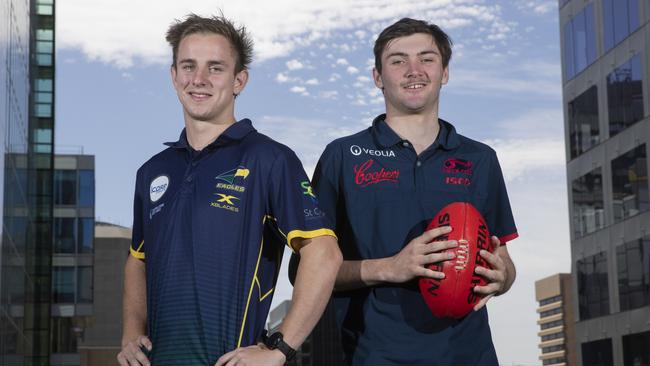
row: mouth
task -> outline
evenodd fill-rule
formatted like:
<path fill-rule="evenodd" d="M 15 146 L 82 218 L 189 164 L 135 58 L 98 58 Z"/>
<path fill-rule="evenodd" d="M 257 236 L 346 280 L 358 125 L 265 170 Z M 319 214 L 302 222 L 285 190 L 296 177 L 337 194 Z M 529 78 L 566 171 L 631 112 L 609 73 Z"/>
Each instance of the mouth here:
<path fill-rule="evenodd" d="M 192 99 L 198 101 L 202 101 L 207 99 L 211 97 L 212 95 L 208 93 L 196 91 L 192 91 L 188 93 Z"/>
<path fill-rule="evenodd" d="M 415 90 L 419 89 L 424 88 L 427 84 L 423 82 L 412 82 L 414 83 L 409 83 L 403 86 L 404 89 L 411 90 Z"/>

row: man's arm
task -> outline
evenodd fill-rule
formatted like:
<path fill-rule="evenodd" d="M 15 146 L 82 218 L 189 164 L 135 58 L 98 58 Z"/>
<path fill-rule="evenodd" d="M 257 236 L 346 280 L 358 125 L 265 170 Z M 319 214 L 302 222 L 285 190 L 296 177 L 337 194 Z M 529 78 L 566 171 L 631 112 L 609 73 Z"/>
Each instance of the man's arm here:
<path fill-rule="evenodd" d="M 310 333 L 322 315 L 331 296 L 336 276 L 342 261 L 342 256 L 335 237 L 326 235 L 308 239 L 295 238 L 292 242 L 292 247 L 299 249 L 301 259 L 298 268 L 294 287 L 291 307 L 280 328 L 284 341 L 294 349 L 298 348 Z M 269 350 L 262 346 L 256 345 L 243 348 L 239 348 L 224 355 L 218 360 L 216 366 L 243 365 L 284 365 L 286 357 L 278 350 Z"/>
<path fill-rule="evenodd" d="M 122 349 L 117 358 L 121 366 L 138 365 L 150 366 L 150 364 L 146 356 L 139 347 L 144 346 L 150 351 L 152 347 L 150 340 L 145 336 L 147 315 L 146 304 L 146 283 L 145 264 L 144 262 L 129 255 L 125 267 L 125 272 L 123 298 L 123 326 Z"/>
<path fill-rule="evenodd" d="M 447 226 L 429 230 L 412 240 L 398 253 L 391 257 L 353 261 L 347 260 L 343 262 L 336 279 L 335 287 L 337 291 L 349 290 L 386 283 L 403 283 L 418 277 L 427 277 L 441 279 L 445 277 L 443 273 L 426 268 L 426 265 L 452 259 L 454 256 L 452 252 L 443 252 L 447 249 L 457 247 L 457 242 L 452 240 L 448 241 L 435 241 L 436 238 L 449 233 L 452 229 Z"/>

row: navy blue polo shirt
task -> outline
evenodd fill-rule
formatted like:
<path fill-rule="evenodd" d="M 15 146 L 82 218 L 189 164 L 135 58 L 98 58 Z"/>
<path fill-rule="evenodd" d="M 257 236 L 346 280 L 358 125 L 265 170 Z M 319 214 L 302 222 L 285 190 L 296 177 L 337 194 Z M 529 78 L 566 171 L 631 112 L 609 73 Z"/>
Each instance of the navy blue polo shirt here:
<path fill-rule="evenodd" d="M 415 237 L 423 233 L 429 221 L 441 209 L 449 203 L 459 201 L 472 203 L 486 219 L 491 233 L 505 242 L 515 238 L 517 234 L 501 170 L 495 152 L 488 146 L 459 135 L 451 124 L 440 119 L 440 131 L 435 143 L 418 156 L 410 143 L 400 138 L 384 121 L 385 114 L 374 119 L 373 126 L 354 135 L 336 140 L 327 146 L 315 170 L 313 182 L 321 207 L 335 223 L 335 229 L 345 260 L 357 260 L 390 257 L 397 253 Z M 334 302 L 338 318 L 342 326 L 342 342 L 348 363 L 355 365 L 498 365 L 485 308 L 460 320 L 439 319 L 433 316 L 420 295 L 416 280 L 403 284 L 375 286 L 335 294 Z"/>
<path fill-rule="evenodd" d="M 166 144 L 170 147 L 154 156 L 138 170 L 135 194 L 133 236 L 131 255 L 146 262 L 146 286 L 148 330 L 153 346 L 150 356 L 153 365 L 213 365 L 221 355 L 238 347 L 254 344 L 262 332 L 272 298 L 285 245 L 291 245 L 292 238 L 311 238 L 323 235 L 334 235 L 318 205 L 300 161 L 289 148 L 257 132 L 246 119 L 231 125 L 211 144 L 198 153 L 189 146 L 184 130 L 177 142 Z"/>

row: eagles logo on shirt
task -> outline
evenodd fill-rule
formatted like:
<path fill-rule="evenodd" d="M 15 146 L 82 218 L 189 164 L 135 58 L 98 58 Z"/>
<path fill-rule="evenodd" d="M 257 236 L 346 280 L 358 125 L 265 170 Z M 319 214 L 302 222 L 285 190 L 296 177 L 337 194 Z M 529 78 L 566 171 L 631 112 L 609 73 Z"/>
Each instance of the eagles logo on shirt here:
<path fill-rule="evenodd" d="M 234 184 L 235 180 L 240 181 L 246 180 L 250 173 L 249 169 L 242 166 L 236 168 L 220 174 L 214 178 L 219 181 L 214 188 L 229 190 L 242 193 L 245 192 L 245 187 L 241 185 Z"/>

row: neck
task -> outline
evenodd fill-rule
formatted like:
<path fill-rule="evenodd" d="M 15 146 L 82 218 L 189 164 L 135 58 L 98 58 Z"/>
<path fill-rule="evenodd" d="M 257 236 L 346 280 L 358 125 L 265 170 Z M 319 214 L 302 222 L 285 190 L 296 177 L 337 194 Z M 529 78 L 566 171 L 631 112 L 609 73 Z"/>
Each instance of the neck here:
<path fill-rule="evenodd" d="M 414 147 L 418 155 L 428 147 L 434 143 L 438 135 L 440 128 L 438 120 L 438 114 L 436 110 L 431 113 L 413 114 L 409 115 L 392 113 L 387 112 L 386 121 L 389 127 L 403 139 L 408 140 Z"/>
<path fill-rule="evenodd" d="M 199 121 L 186 118 L 185 123 L 187 141 L 192 148 L 198 152 L 214 141 L 230 126 L 235 123 L 234 117 L 226 122 L 216 122 Z"/>

